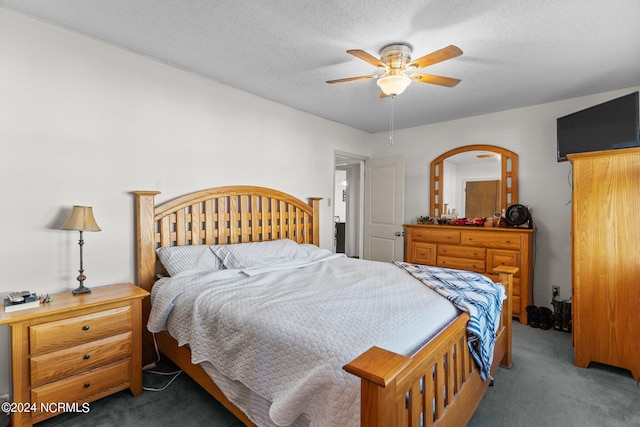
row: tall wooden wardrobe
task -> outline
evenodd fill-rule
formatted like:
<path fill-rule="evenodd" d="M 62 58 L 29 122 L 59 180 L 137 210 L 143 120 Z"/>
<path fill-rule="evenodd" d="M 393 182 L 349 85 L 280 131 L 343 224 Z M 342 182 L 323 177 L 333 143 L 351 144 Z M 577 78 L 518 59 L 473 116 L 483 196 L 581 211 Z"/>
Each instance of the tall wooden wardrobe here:
<path fill-rule="evenodd" d="M 597 362 L 630 370 L 635 380 L 640 379 L 640 148 L 623 149 L 568 155 L 573 165 L 572 232 L 572 263 L 574 364 L 586 368 L 590 362 Z"/>

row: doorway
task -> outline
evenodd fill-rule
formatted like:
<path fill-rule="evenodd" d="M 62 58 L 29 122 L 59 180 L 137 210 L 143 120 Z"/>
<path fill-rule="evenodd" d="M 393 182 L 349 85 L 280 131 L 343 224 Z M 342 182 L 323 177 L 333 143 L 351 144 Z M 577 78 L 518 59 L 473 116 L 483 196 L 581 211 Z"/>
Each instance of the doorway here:
<path fill-rule="evenodd" d="M 362 230 L 363 207 L 364 163 L 366 157 L 344 152 L 334 151 L 334 241 L 333 248 L 334 252 L 345 253 L 348 257 L 361 258 L 363 249 Z"/>

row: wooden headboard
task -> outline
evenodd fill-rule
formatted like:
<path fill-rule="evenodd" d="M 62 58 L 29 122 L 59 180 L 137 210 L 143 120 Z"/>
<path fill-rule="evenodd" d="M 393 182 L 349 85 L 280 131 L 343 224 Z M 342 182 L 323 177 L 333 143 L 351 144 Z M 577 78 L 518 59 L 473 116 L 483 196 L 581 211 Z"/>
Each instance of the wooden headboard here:
<path fill-rule="evenodd" d="M 137 245 L 136 256 L 137 285 L 147 290 L 153 286 L 159 267 L 156 257 L 156 249 L 165 246 L 181 246 L 197 244 L 229 244 L 281 239 L 287 238 L 297 242 L 319 244 L 319 202 L 322 198 L 309 198 L 309 205 L 292 196 L 277 190 L 255 186 L 227 186 L 194 192 L 155 206 L 154 197 L 160 192 L 154 191 L 135 191 L 136 241 Z"/>
<path fill-rule="evenodd" d="M 297 242 L 319 244 L 319 205 L 321 198 L 311 197 L 308 204 L 292 196 L 277 190 L 255 186 L 227 186 L 193 192 L 155 206 L 155 197 L 159 191 L 133 191 L 135 199 L 136 273 L 137 285 L 150 292 L 158 274 L 162 268 L 156 256 L 156 249 L 160 247 L 202 244 L 227 244 L 253 242 L 288 238 Z M 153 339 L 144 326 L 143 331 L 143 363 L 153 362 Z M 143 325 L 148 321 L 150 305 L 148 298 L 143 301 Z"/>

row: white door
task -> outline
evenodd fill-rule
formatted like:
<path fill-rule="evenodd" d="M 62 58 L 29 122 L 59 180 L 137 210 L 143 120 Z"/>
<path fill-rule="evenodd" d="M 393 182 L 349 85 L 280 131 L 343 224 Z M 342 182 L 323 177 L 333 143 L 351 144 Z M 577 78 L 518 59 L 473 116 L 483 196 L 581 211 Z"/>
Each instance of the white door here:
<path fill-rule="evenodd" d="M 384 158 L 366 160 L 365 165 L 365 203 L 364 216 L 365 220 L 364 229 L 364 259 L 382 261 L 403 260 L 404 238 L 403 239 L 404 195 L 405 161 L 404 156 L 393 156 Z"/>

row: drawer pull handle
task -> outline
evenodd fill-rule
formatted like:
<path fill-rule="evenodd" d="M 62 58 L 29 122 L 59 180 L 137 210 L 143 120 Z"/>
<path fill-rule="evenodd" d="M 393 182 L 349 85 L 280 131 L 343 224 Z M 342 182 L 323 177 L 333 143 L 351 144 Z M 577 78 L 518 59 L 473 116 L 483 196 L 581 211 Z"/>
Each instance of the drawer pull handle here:
<path fill-rule="evenodd" d="M 87 382 L 88 383 L 84 383 L 84 388 L 88 388 L 92 385 L 91 384 Z"/>
<path fill-rule="evenodd" d="M 511 243 L 511 241 L 510 240 L 506 240 L 506 243 Z"/>
<path fill-rule="evenodd" d="M 90 329 L 90 326 L 88 325 L 84 325 L 82 328 L 82 330 L 86 331 Z"/>
<path fill-rule="evenodd" d="M 86 360 L 90 359 L 91 355 L 90 357 L 90 354 L 85 354 L 83 357 L 84 360 Z"/>

